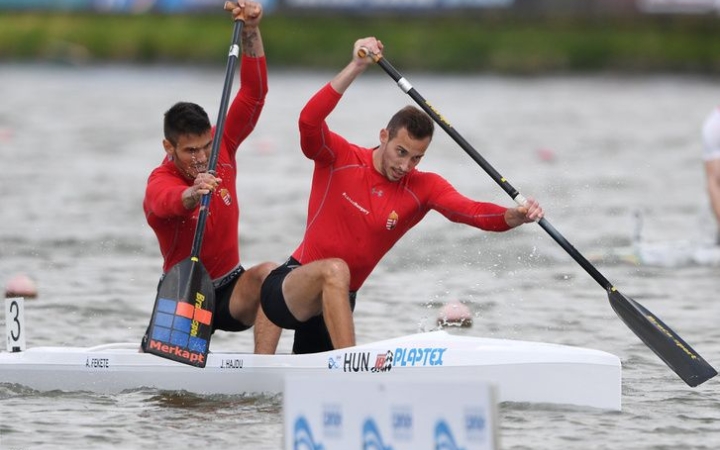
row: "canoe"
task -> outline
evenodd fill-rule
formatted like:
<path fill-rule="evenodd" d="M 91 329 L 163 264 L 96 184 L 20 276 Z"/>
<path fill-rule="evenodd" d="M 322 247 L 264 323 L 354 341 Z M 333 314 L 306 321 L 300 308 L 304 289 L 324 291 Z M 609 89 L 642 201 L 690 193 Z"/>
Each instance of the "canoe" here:
<path fill-rule="evenodd" d="M 105 394 L 147 388 L 165 391 L 184 391 L 201 395 L 272 394 L 282 393 L 286 377 L 293 375 L 344 377 L 350 388 L 354 376 L 363 373 L 389 378 L 397 374 L 417 374 L 427 379 L 441 379 L 445 374 L 467 377 L 495 385 L 499 402 L 515 402 L 570 405 L 615 410 L 621 409 L 621 365 L 618 356 L 598 350 L 547 343 L 462 336 L 442 330 L 409 335 L 334 351 L 303 355 L 278 354 L 270 355 L 220 351 L 209 353 L 206 368 L 198 368 L 140 352 L 138 343 L 115 343 L 86 348 L 78 347 L 32 347 L 20 352 L 0 352 L 0 383 L 18 384 L 38 391 L 84 391 Z"/>

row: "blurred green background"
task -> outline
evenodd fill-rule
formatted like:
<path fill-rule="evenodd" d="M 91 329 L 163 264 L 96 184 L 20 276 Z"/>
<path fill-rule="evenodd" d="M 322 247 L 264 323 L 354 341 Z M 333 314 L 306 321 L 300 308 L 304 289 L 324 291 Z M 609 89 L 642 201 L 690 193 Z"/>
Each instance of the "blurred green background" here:
<path fill-rule="evenodd" d="M 716 10 L 706 9 L 698 11 L 651 11 L 646 2 L 623 0 L 534 0 L 497 0 L 494 7 L 392 8 L 374 9 L 300 8 L 289 3 L 268 3 L 261 28 L 270 66 L 335 69 L 348 60 L 352 44 L 356 38 L 372 35 L 381 39 L 386 47 L 385 54 L 393 64 L 404 69 L 452 72 L 490 72 L 523 74 L 602 71 L 720 74 L 720 20 Z M 36 0 L 0 0 L 0 61 L 48 61 L 64 64 L 84 64 L 114 62 L 148 64 L 225 64 L 231 29 L 229 17 L 221 11 L 223 1 L 195 0 L 195 7 L 176 10 L 145 0 L 141 8 L 127 0 L 125 9 L 113 7 L 113 1 L 67 0 L 63 9 L 56 8 L 61 3 Z"/>

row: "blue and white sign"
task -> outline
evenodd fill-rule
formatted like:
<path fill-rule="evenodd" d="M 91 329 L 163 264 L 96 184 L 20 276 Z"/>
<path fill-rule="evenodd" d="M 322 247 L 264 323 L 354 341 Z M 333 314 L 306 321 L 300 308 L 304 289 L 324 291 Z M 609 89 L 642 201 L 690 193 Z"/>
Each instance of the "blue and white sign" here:
<path fill-rule="evenodd" d="M 444 374 L 441 378 L 420 374 L 406 373 L 380 377 L 369 373 L 359 374 L 351 379 L 334 376 L 336 372 L 329 370 L 326 376 L 289 376 L 286 380 L 284 395 L 285 450 L 342 450 L 354 448 L 369 450 L 497 450 L 497 411 L 494 388 L 488 384 L 466 376 Z"/>

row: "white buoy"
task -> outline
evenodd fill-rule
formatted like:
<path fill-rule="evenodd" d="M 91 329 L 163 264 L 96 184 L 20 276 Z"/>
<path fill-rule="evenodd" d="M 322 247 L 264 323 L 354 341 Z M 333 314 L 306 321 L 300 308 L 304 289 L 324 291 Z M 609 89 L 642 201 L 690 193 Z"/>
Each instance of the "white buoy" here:
<path fill-rule="evenodd" d="M 5 298 L 22 297 L 29 299 L 36 298 L 38 294 L 37 288 L 35 282 L 28 276 L 24 274 L 19 274 L 12 277 L 7 283 L 5 289 Z"/>
<path fill-rule="evenodd" d="M 468 327 L 472 327 L 473 317 L 471 311 L 466 305 L 457 300 L 453 300 L 445 304 L 440 310 L 438 316 L 437 323 L 439 327 L 447 326 Z"/>

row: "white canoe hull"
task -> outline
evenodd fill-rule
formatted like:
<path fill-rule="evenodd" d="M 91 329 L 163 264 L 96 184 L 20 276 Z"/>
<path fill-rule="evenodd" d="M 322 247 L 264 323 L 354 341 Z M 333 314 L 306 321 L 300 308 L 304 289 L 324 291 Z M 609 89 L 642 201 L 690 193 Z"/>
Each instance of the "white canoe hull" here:
<path fill-rule="evenodd" d="M 138 344 L 113 344 L 89 348 L 67 347 L 38 347 L 15 353 L 0 352 L 0 383 L 19 384 L 36 390 L 85 391 L 100 393 L 113 393 L 144 388 L 172 391 L 184 391 L 200 394 L 222 394 L 227 395 L 283 392 L 285 378 L 292 375 L 338 376 L 347 378 L 349 390 L 354 376 L 359 373 L 373 373 L 377 376 L 392 376 L 399 373 L 442 378 L 445 374 L 463 376 L 495 384 L 500 402 L 520 402 L 577 405 L 604 409 L 621 410 L 621 365 L 617 356 L 596 350 L 544 343 L 457 336 L 441 331 L 406 336 L 341 350 L 307 355 L 260 355 L 225 352 L 209 353 L 206 368 L 196 368 L 152 355 L 138 352 Z"/>

